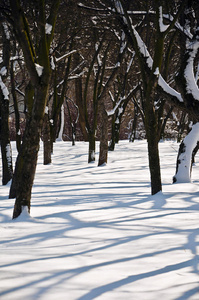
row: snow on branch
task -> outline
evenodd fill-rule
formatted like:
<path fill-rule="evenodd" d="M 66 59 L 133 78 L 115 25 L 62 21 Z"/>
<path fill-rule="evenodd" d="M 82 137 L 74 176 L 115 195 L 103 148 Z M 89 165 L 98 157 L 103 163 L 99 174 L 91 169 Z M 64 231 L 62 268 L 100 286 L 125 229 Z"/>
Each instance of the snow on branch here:
<path fill-rule="evenodd" d="M 175 23 L 175 27 L 183 33 L 190 39 L 194 38 L 193 37 L 193 36 L 190 31 L 190 28 L 189 28 L 185 26 L 186 27 L 181 26 L 179 22 L 176 21 Z M 169 14 L 163 14 L 163 16 L 166 20 L 167 19 L 172 22 L 174 20 L 173 16 L 172 16 Z"/>
<path fill-rule="evenodd" d="M 112 101 L 114 104 L 115 100 L 113 94 L 112 95 L 111 91 L 109 91 L 109 94 Z"/>
<path fill-rule="evenodd" d="M 58 62 L 63 59 L 68 57 L 73 54 L 77 52 L 77 50 L 73 50 L 69 52 L 58 58 L 55 58 L 55 61 Z"/>
<path fill-rule="evenodd" d="M 0 86 L 4 99 L 5 100 L 9 100 L 9 92 L 7 88 L 3 82 L 2 79 L 1 74 L 0 76 Z"/>
<path fill-rule="evenodd" d="M 10 34 L 9 29 L 6 23 L 4 21 L 2 24 L 7 41 L 8 40 L 10 40 Z"/>
<path fill-rule="evenodd" d="M 160 32 L 164 32 L 168 29 L 169 25 L 164 25 L 163 21 L 162 6 L 160 6 L 159 9 L 159 24 Z"/>
<path fill-rule="evenodd" d="M 52 30 L 52 25 L 47 23 L 45 25 L 45 33 L 49 35 L 51 34 Z"/>
<path fill-rule="evenodd" d="M 138 45 L 140 52 L 145 58 L 147 64 L 150 69 L 152 70 L 153 64 L 153 60 L 149 53 L 145 44 L 136 30 L 132 24 L 132 29 Z M 163 78 L 161 75 L 162 74 L 159 74 L 158 83 L 161 88 L 167 93 L 172 96 L 176 97 L 180 102 L 184 102 L 183 101 L 181 94 L 179 93 L 171 87 L 169 85 Z"/>
<path fill-rule="evenodd" d="M 107 115 L 110 116 L 114 115 L 116 111 L 120 105 L 125 99 L 127 97 L 124 97 L 120 98 L 120 99 L 113 109 L 109 111 L 107 111 Z"/>
<path fill-rule="evenodd" d="M 189 52 L 189 58 L 188 58 L 186 67 L 184 71 L 184 75 L 186 82 L 186 90 L 188 94 L 190 93 L 193 95 L 194 99 L 199 101 L 199 89 L 195 78 L 194 71 L 194 60 L 198 52 L 199 48 L 199 41 L 195 40 L 197 41 L 192 42 L 189 44 L 187 49 Z"/>
<path fill-rule="evenodd" d="M 129 73 L 129 71 L 133 62 L 135 55 L 135 51 L 132 55 L 132 56 L 127 66 L 126 74 L 127 73 Z"/>
<path fill-rule="evenodd" d="M 55 65 L 53 56 L 52 56 L 50 61 L 51 69 L 54 70 L 55 69 Z"/>
<path fill-rule="evenodd" d="M 126 39 L 126 37 L 124 31 L 122 31 L 121 40 L 120 53 L 123 53 L 125 49 L 127 44 Z"/>
<path fill-rule="evenodd" d="M 129 20 L 131 24 L 132 33 L 133 33 L 135 38 L 137 42 L 138 48 L 140 52 L 145 59 L 145 61 L 150 69 L 152 70 L 153 66 L 153 60 L 145 44 L 141 38 L 139 34 L 136 30 L 132 23 L 132 21 L 130 17 L 129 16 Z M 176 90 L 169 86 L 160 74 L 159 75 L 157 74 L 159 76 L 158 81 L 159 86 L 168 94 L 178 99 L 178 101 L 183 102 L 183 100 L 181 94 L 176 91 Z M 125 16 L 124 15 L 124 11 L 120 0 L 114 0 L 115 5 L 117 12 L 123 16 L 123 19 L 124 23 L 129 25 Z M 161 14 L 160 20 L 161 30 L 165 30 L 164 31 L 168 28 L 164 26 L 163 27 L 162 9 L 160 9 L 160 16 Z"/>
<path fill-rule="evenodd" d="M 100 57 L 100 55 L 98 52 L 97 58 L 98 66 L 102 66 L 102 61 Z M 99 43 L 96 43 L 95 46 L 95 51 L 97 52 L 99 48 Z"/>
<path fill-rule="evenodd" d="M 123 108 L 119 108 L 119 107 L 122 103 L 123 102 L 128 98 L 133 95 L 134 92 L 136 91 L 137 87 L 129 91 L 128 95 L 124 96 L 125 97 L 120 97 L 120 99 L 113 109 L 109 111 L 107 111 L 107 115 L 110 116 L 114 115 L 115 113 L 118 108 L 120 109 L 120 113 L 121 113 L 123 112 Z M 114 102 L 114 98 L 111 92 L 109 92 L 109 94 L 113 102 Z"/>
<path fill-rule="evenodd" d="M 83 71 L 78 74 L 73 75 L 68 77 L 68 80 L 71 80 L 79 78 L 84 75 L 85 71 L 84 69 Z"/>
<path fill-rule="evenodd" d="M 79 4 L 78 2 L 78 6 L 85 9 L 93 10 L 101 12 L 104 12 L 107 8 L 106 7 L 103 9 L 98 8 L 94 7 L 87 6 L 80 2 Z"/>
<path fill-rule="evenodd" d="M 5 76 L 7 73 L 7 68 L 4 66 L 3 66 L 0 71 L 0 75 Z"/>
<path fill-rule="evenodd" d="M 43 67 L 40 65 L 35 63 L 36 70 L 39 77 L 41 77 L 43 72 Z"/>
<path fill-rule="evenodd" d="M 183 102 L 183 98 L 182 98 L 181 94 L 171 87 L 170 86 L 170 85 L 166 83 L 166 82 L 160 74 L 159 76 L 158 83 L 161 88 L 168 94 L 178 99 L 178 101 Z"/>

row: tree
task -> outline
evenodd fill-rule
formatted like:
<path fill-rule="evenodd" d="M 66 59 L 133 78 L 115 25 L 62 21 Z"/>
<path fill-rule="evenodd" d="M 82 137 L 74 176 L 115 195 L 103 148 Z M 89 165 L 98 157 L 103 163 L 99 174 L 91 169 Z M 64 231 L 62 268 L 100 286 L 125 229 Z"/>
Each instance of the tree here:
<path fill-rule="evenodd" d="M 181 29 L 182 27 L 180 38 L 181 39 L 180 48 L 181 63 L 179 72 L 176 78 L 176 82 L 181 92 L 186 110 L 194 123 L 196 123 L 192 128 L 192 129 L 182 142 L 179 149 L 176 166 L 176 173 L 173 179 L 174 182 L 190 182 L 191 178 L 192 162 L 193 153 L 196 154 L 197 145 L 199 138 L 198 132 L 199 110 L 199 90 L 197 82 L 198 80 L 198 69 L 199 59 L 198 55 L 199 51 L 199 29 L 198 24 L 195 19 L 198 17 L 199 13 L 198 5 L 197 1 L 189 1 L 184 12 L 180 21 Z"/>
<path fill-rule="evenodd" d="M 158 121 L 160 115 L 155 104 L 157 97 L 157 85 L 163 85 L 164 81 L 160 74 L 163 65 L 164 43 L 167 36 L 173 27 L 181 12 L 186 1 L 182 1 L 169 25 L 164 25 L 163 21 L 162 2 L 160 1 L 151 1 L 153 18 L 149 21 L 153 21 L 153 26 L 152 30 L 153 38 L 153 45 L 149 47 L 152 49 L 153 57 L 149 54 L 149 50 L 138 32 L 136 27 L 140 28 L 142 26 L 138 26 L 138 20 L 142 25 L 147 18 L 143 17 L 150 14 L 150 12 L 145 10 L 141 12 L 143 19 L 136 17 L 139 13 L 133 11 L 130 2 L 116 0 L 114 1 L 97 1 L 101 6 L 105 8 L 109 15 L 111 14 L 117 18 L 120 25 L 124 31 L 127 39 L 129 43 L 133 48 L 136 54 L 139 64 L 141 75 L 143 94 L 143 105 L 144 121 L 148 146 L 149 166 L 151 178 L 151 190 L 153 195 L 162 189 L 161 180 L 158 144 L 159 140 L 158 131 Z"/>
<path fill-rule="evenodd" d="M 29 93 L 27 93 L 27 99 L 28 117 L 22 144 L 17 158 L 14 175 L 14 188 L 16 196 L 13 218 L 17 218 L 25 207 L 30 212 L 31 196 L 31 192 L 35 174 L 41 134 L 45 109 L 47 101 L 51 71 L 49 57 L 49 52 L 52 39 L 53 39 L 54 29 L 60 1 L 54 1 L 52 5 L 47 7 L 49 7 L 49 12 L 43 0 L 34 3 L 28 3 L 30 10 L 32 7 L 35 14 L 36 20 L 29 18 L 21 1 L 17 0 L 10 0 L 9 13 L 4 10 L 4 14 L 12 26 L 16 38 L 20 45 L 23 52 L 24 58 L 30 79 L 29 86 Z M 37 22 L 38 33 L 34 34 L 31 30 L 34 26 L 30 26 L 31 22 Z"/>
<path fill-rule="evenodd" d="M 5 185 L 11 180 L 13 176 L 12 157 L 9 132 L 9 97 L 10 97 L 8 89 L 6 86 L 6 80 L 9 74 L 10 60 L 11 45 L 10 44 L 10 34 L 7 23 L 3 22 L 1 25 L 2 38 L 3 50 L 3 54 L 2 61 L 0 65 L 0 116 L 1 138 L 0 142 L 1 144 L 2 164 L 3 168 L 2 169 L 2 184 Z"/>

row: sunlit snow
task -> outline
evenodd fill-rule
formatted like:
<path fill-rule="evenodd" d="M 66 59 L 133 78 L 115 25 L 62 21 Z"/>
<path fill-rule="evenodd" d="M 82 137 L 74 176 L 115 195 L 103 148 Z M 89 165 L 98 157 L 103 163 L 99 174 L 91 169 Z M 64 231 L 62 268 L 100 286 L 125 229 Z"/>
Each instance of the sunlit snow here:
<path fill-rule="evenodd" d="M 9 100 L 9 92 L 6 86 L 2 80 L 1 74 L 0 76 L 0 86 L 4 99 L 5 100 Z"/>
<path fill-rule="evenodd" d="M 46 34 L 51 34 L 52 30 L 52 25 L 47 23 L 46 22 L 45 29 Z"/>
<path fill-rule="evenodd" d="M 36 70 L 39 77 L 41 77 L 43 72 L 43 67 L 40 65 L 35 63 Z"/>
<path fill-rule="evenodd" d="M 121 141 L 114 151 L 109 153 L 108 164 L 102 167 L 97 167 L 97 161 L 91 164 L 87 164 L 88 156 L 88 143 L 78 142 L 72 147 L 70 142 L 57 142 L 54 147 L 53 164 L 45 166 L 42 164 L 43 156 L 41 143 L 38 166 L 32 194 L 31 217 L 25 208 L 22 215 L 17 220 L 11 220 L 14 200 L 8 199 L 9 186 L 0 186 L 0 300 L 53 300 L 57 299 L 82 300 L 158 300 L 199 300 L 199 196 L 198 157 L 193 170 L 193 183 L 172 184 L 172 177 L 175 172 L 175 164 L 179 145 L 175 142 L 169 141 L 160 143 L 160 147 L 163 191 L 154 196 L 150 196 L 150 187 L 146 141 L 136 141 L 132 143 Z M 98 156 L 99 144 L 97 144 L 96 159 Z M 15 157 L 16 150 L 12 149 Z"/>

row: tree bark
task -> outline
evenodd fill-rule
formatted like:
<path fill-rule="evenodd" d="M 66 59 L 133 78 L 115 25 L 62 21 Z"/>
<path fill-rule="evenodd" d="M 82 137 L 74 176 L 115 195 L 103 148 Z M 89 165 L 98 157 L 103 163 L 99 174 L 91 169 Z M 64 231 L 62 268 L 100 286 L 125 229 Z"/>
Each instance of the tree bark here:
<path fill-rule="evenodd" d="M 83 105 L 82 88 L 82 78 L 80 77 L 76 79 L 75 80 L 75 90 L 76 102 L 79 109 L 79 123 L 83 137 L 84 141 L 88 141 L 88 134 L 86 130 L 85 112 Z M 77 55 L 74 56 L 77 57 Z"/>
<path fill-rule="evenodd" d="M 38 1 L 38 7 L 39 17 L 38 28 L 40 32 L 39 48 L 35 49 L 32 41 L 28 22 L 19 1 L 10 0 L 10 5 L 15 27 L 15 33 L 22 49 L 27 69 L 30 77 L 31 89 L 33 92 L 34 97 L 28 97 L 28 118 L 22 144 L 17 158 L 15 170 L 13 187 L 16 198 L 13 214 L 13 218 L 17 218 L 21 213 L 24 207 L 27 207 L 30 212 L 31 195 L 32 187 L 35 175 L 38 154 L 45 109 L 47 101 L 50 77 L 51 74 L 49 58 L 49 52 L 50 46 L 53 36 L 57 13 L 59 6 L 59 0 L 53 2 L 50 13 L 47 20 L 45 14 L 45 1 Z M 52 29 L 50 34 L 46 34 L 45 24 L 47 23 L 52 25 Z"/>
<path fill-rule="evenodd" d="M 151 181 L 151 192 L 153 196 L 155 194 L 162 190 L 161 177 L 160 166 L 159 151 L 158 146 L 159 140 L 159 136 L 157 132 L 157 123 L 156 116 L 154 111 L 153 102 L 152 103 L 149 98 L 146 101 L 147 112 L 145 112 L 145 126 L 147 139 L 148 149 L 149 166 Z"/>
<path fill-rule="evenodd" d="M 51 146 L 51 142 L 50 127 L 48 113 L 46 112 L 44 116 L 43 131 L 43 161 L 44 165 L 47 165 L 51 163 Z"/>
<path fill-rule="evenodd" d="M 1 91 L 0 90 L 0 94 L 1 114 L 1 144 L 2 164 L 2 184 L 5 185 L 11 180 L 13 176 L 12 157 L 11 147 L 10 143 L 9 128 L 9 100 L 5 99 Z"/>
<path fill-rule="evenodd" d="M 20 116 L 18 106 L 16 93 L 15 88 L 14 74 L 13 67 L 13 62 L 11 62 L 11 67 L 10 71 L 11 79 L 11 88 L 13 101 L 14 105 L 15 117 L 16 137 L 16 143 L 17 151 L 19 152 L 21 144 L 21 139 L 20 122 Z"/>
<path fill-rule="evenodd" d="M 101 104 L 100 102 L 99 108 L 101 116 L 101 124 L 100 141 L 100 148 L 98 166 L 99 166 L 103 165 L 107 163 L 108 155 L 108 116 L 105 107 L 103 99 L 101 99 Z"/>
<path fill-rule="evenodd" d="M 88 159 L 88 163 L 94 162 L 95 160 L 95 148 L 96 144 L 95 146 L 96 142 L 95 133 L 91 131 L 91 133 L 90 131 L 88 135 L 89 141 L 89 148 Z"/>
<path fill-rule="evenodd" d="M 36 120 L 30 118 L 29 123 L 24 134 L 23 145 L 22 143 L 21 149 L 19 155 L 17 159 L 16 166 L 17 171 L 15 177 L 17 174 L 16 185 L 16 199 L 13 214 L 13 218 L 18 217 L 21 213 L 24 207 L 28 207 L 28 211 L 30 212 L 30 206 L 32 186 L 34 180 L 37 162 L 39 147 L 39 143 L 41 135 L 41 121 L 39 127 Z"/>
<path fill-rule="evenodd" d="M 2 55 L 2 61 L 0 64 L 0 68 L 2 72 L 3 68 L 5 70 L 5 74 L 0 73 L 0 103 L 1 109 L 0 107 L 1 116 L 0 114 L 1 130 L 1 142 L 2 164 L 2 184 L 5 185 L 11 180 L 13 176 L 12 159 L 12 155 L 10 142 L 9 125 L 9 93 L 5 83 L 8 76 L 10 61 L 10 53 L 11 49 L 10 44 L 10 40 L 7 36 L 8 30 L 6 26 L 6 24 L 1 24 L 3 44 Z"/>

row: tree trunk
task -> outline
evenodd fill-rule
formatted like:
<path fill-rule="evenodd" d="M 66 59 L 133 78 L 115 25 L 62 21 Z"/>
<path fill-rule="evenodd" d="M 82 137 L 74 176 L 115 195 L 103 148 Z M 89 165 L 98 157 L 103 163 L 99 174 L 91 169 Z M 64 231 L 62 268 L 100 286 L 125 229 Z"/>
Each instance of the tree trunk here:
<path fill-rule="evenodd" d="M 10 6 L 16 37 L 22 49 L 26 65 L 30 78 L 30 92 L 27 100 L 28 118 L 22 144 L 17 158 L 14 176 L 14 180 L 11 189 L 13 189 L 11 194 L 16 194 L 16 200 L 13 214 L 13 218 L 17 218 L 21 213 L 24 207 L 27 207 L 28 211 L 30 211 L 31 192 L 36 170 L 37 160 L 45 109 L 47 101 L 51 71 L 49 57 L 50 46 L 53 38 L 55 24 L 60 1 L 58 0 L 53 1 L 47 19 L 45 13 L 45 1 L 38 1 L 38 16 L 39 16 L 37 25 L 40 38 L 35 49 L 32 42 L 34 39 L 33 33 L 30 28 L 22 7 L 20 1 L 10 0 Z M 47 22 L 53 26 L 50 35 L 46 31 L 45 25 Z"/>
<path fill-rule="evenodd" d="M 110 150 L 108 151 L 114 151 L 115 147 L 115 144 L 119 143 L 120 126 L 121 124 L 121 117 L 118 116 L 118 113 L 116 113 L 116 116 L 113 116 L 112 123 L 112 133 L 111 138 L 108 149 Z"/>
<path fill-rule="evenodd" d="M 145 117 L 145 126 L 147 138 L 148 148 L 149 165 L 151 180 L 151 192 L 153 196 L 155 194 L 162 190 L 161 178 L 160 167 L 159 151 L 158 147 L 159 137 L 157 133 L 157 122 L 156 117 L 154 111 L 153 105 L 150 101 L 148 104 L 148 110 Z"/>
<path fill-rule="evenodd" d="M 75 79 L 75 91 L 76 103 L 79 109 L 79 123 L 83 137 L 84 141 L 88 141 L 88 134 L 86 130 L 86 124 L 84 110 L 83 96 L 82 79 L 83 78 L 79 77 Z M 76 65 L 79 65 L 80 61 L 80 57 L 78 53 L 74 55 L 74 58 Z"/>
<path fill-rule="evenodd" d="M 17 218 L 21 213 L 24 207 L 27 207 L 30 213 L 30 208 L 31 192 L 36 170 L 37 161 L 39 148 L 39 144 L 41 135 L 41 127 L 42 121 L 38 124 L 37 120 L 30 118 L 26 127 L 23 140 L 16 164 L 15 182 L 16 192 L 16 199 L 13 214 L 13 218 Z"/>
<path fill-rule="evenodd" d="M 109 143 L 108 150 L 110 151 L 114 151 L 115 147 L 115 117 L 113 114 L 112 119 L 111 134 L 111 139 Z"/>
<path fill-rule="evenodd" d="M 51 144 L 50 126 L 49 122 L 48 113 L 45 113 L 44 117 L 43 132 L 43 161 L 44 165 L 50 164 L 51 162 Z"/>
<path fill-rule="evenodd" d="M 134 142 L 136 137 L 137 120 L 138 110 L 136 104 L 135 106 L 134 104 L 134 117 L 132 126 L 132 130 L 129 141 L 132 142 Z"/>
<path fill-rule="evenodd" d="M 199 142 L 198 140 L 197 144 L 192 153 L 192 161 L 191 165 L 193 165 L 195 162 L 195 156 L 197 153 L 199 149 Z"/>
<path fill-rule="evenodd" d="M 19 152 L 21 144 L 21 139 L 20 122 L 20 116 L 18 106 L 16 93 L 15 88 L 14 72 L 13 69 L 13 60 L 11 63 L 10 73 L 11 77 L 11 88 L 13 101 L 14 105 L 15 116 L 15 120 L 16 138 L 16 147 L 18 152 Z"/>
<path fill-rule="evenodd" d="M 63 137 L 64 123 L 64 116 L 65 118 L 64 113 L 64 105 L 62 104 L 60 112 L 59 123 L 59 128 L 57 138 L 56 140 L 58 141 L 62 141 L 63 140 L 62 135 Z"/>
<path fill-rule="evenodd" d="M 75 146 L 76 134 L 76 122 L 73 126 L 73 124 L 71 124 L 72 134 L 72 146 Z"/>
<path fill-rule="evenodd" d="M 107 163 L 108 153 L 108 116 L 104 105 L 103 98 L 101 103 L 99 109 L 100 107 L 101 121 L 101 125 L 100 142 L 100 149 L 98 165 L 99 166 L 103 165 Z"/>
<path fill-rule="evenodd" d="M 26 127 L 24 135 L 22 144 L 17 159 L 14 177 L 13 186 L 10 187 L 15 189 L 11 192 L 16 198 L 13 215 L 13 218 L 17 218 L 21 213 L 25 206 L 30 210 L 31 195 L 32 187 L 35 175 L 38 155 L 39 147 L 44 116 L 47 99 L 49 83 L 49 76 L 46 77 L 46 82 L 41 82 L 35 89 L 34 105 L 30 116 L 26 123 Z"/>
<path fill-rule="evenodd" d="M 192 160 L 193 151 L 195 150 L 195 149 L 199 140 L 199 123 L 197 123 L 193 125 L 192 129 L 185 138 L 180 145 L 177 159 L 176 168 L 176 173 L 174 177 L 173 178 L 173 182 L 184 183 L 192 182 L 191 181 Z"/>
<path fill-rule="evenodd" d="M 95 160 L 95 145 L 96 141 L 95 137 L 95 133 L 91 132 L 89 134 L 89 150 L 88 159 L 88 163 L 94 162 Z"/>
<path fill-rule="evenodd" d="M 2 184 L 5 185 L 11 180 L 13 176 L 12 157 L 11 147 L 10 143 L 9 128 L 9 100 L 5 98 L 1 91 L 0 90 L 0 94 L 1 114 L 1 144 L 2 164 Z"/>
<path fill-rule="evenodd" d="M 148 144 L 148 151 L 149 161 L 149 165 L 151 180 L 151 192 L 153 196 L 155 194 L 162 190 L 161 180 L 160 167 L 159 154 L 157 137 L 152 137 L 147 140 Z"/>

